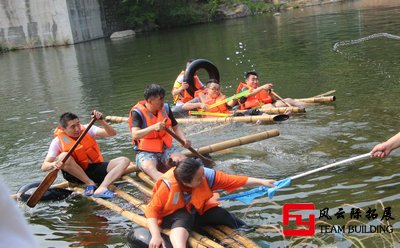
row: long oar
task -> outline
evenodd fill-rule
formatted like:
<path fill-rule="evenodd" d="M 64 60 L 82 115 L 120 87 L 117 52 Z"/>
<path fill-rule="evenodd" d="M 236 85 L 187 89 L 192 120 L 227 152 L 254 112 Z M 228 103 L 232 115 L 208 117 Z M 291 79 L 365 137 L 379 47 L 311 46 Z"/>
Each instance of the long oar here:
<path fill-rule="evenodd" d="M 289 186 L 292 180 L 312 174 L 326 169 L 347 163 L 365 158 L 371 156 L 370 152 L 365 154 L 361 155 L 330 164 L 322 167 L 318 168 L 290 177 L 284 179 L 274 183 L 275 187 L 271 188 L 264 186 L 252 189 L 251 190 L 235 194 L 224 196 L 217 200 L 229 200 L 233 199 L 238 200 L 246 204 L 250 204 L 252 200 L 256 198 L 267 194 L 271 200 L 277 190 L 284 187 Z"/>
<path fill-rule="evenodd" d="M 271 90 L 271 94 L 278 98 L 280 100 L 288 107 L 292 107 L 292 105 L 288 103 L 281 97 L 275 92 Z"/>
<path fill-rule="evenodd" d="M 36 189 L 28 200 L 27 205 L 32 208 L 36 206 L 36 205 L 40 200 L 55 180 L 57 176 L 59 169 L 57 168 L 58 169 L 54 169 L 50 172 L 48 174 L 42 181 L 39 185 L 37 189 Z M 74 144 L 65 157 L 63 158 L 62 163 L 65 163 L 70 156 L 89 130 L 96 120 L 94 117 L 90 122 L 87 127 L 75 142 Z"/>
<path fill-rule="evenodd" d="M 311 98 L 320 97 L 329 95 L 336 92 L 336 90 L 330 90 L 330 91 L 323 93 L 309 98 Z"/>
<path fill-rule="evenodd" d="M 216 164 L 211 159 L 207 158 L 201 154 L 196 150 L 192 147 L 190 145 L 187 149 L 193 153 L 196 156 L 201 159 L 203 163 L 207 166 L 213 166 Z M 184 145 L 185 143 L 183 139 L 182 139 L 171 130 L 169 128 L 165 128 L 166 132 L 168 133 L 174 138 L 181 144 Z"/>
<path fill-rule="evenodd" d="M 208 106 L 209 109 L 211 109 L 215 107 L 219 106 L 228 102 L 232 100 L 234 100 L 238 99 L 242 97 L 245 97 L 251 93 L 249 90 L 248 90 L 241 92 L 230 97 L 226 98 L 225 99 Z"/>

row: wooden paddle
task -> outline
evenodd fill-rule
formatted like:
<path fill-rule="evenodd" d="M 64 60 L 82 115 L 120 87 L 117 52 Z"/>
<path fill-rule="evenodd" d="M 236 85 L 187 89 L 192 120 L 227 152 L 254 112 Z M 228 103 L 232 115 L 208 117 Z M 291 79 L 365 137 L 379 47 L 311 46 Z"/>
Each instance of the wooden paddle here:
<path fill-rule="evenodd" d="M 196 150 L 192 147 L 190 145 L 187 149 L 193 153 L 196 156 L 201 159 L 203 163 L 207 166 L 213 167 L 216 164 L 211 159 L 207 158 L 201 154 Z M 165 128 L 166 132 L 168 133 L 174 138 L 181 144 L 184 145 L 185 143 L 186 142 L 182 139 L 171 130 L 169 128 Z"/>
<path fill-rule="evenodd" d="M 329 95 L 336 92 L 336 90 L 330 90 L 330 91 L 323 93 L 309 98 L 311 98 L 320 97 Z"/>
<path fill-rule="evenodd" d="M 27 205 L 32 208 L 36 206 L 36 205 L 40 200 L 55 180 L 57 176 L 59 169 L 53 169 L 42 181 L 37 188 L 30 197 L 27 202 Z M 75 142 L 74 144 L 62 161 L 64 163 L 66 162 L 80 142 L 84 137 L 96 120 L 94 117 L 90 122 L 87 127 Z"/>
<path fill-rule="evenodd" d="M 271 90 L 271 94 L 278 98 L 280 100 L 288 107 L 292 107 L 292 105 L 288 103 L 281 97 L 275 92 Z"/>

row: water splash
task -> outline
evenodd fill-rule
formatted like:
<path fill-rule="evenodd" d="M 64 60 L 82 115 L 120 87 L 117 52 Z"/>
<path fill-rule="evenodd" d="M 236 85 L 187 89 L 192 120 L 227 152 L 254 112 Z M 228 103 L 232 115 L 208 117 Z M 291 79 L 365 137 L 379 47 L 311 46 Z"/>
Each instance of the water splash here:
<path fill-rule="evenodd" d="M 383 37 L 390 39 L 393 39 L 400 40 L 400 36 L 398 36 L 386 33 L 375 33 L 377 34 L 369 35 L 369 36 L 354 40 L 350 40 L 346 41 L 336 42 L 333 47 L 333 51 L 338 52 L 340 52 L 338 48 L 341 46 L 345 46 L 350 45 L 361 43 L 366 41 L 372 39 Z"/>

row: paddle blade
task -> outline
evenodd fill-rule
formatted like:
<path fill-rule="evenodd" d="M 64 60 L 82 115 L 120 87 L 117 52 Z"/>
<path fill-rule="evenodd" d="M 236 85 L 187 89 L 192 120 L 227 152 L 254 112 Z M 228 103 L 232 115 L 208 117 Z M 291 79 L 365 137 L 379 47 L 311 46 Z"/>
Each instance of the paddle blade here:
<path fill-rule="evenodd" d="M 30 197 L 27 202 L 27 205 L 32 208 L 35 207 L 40 200 L 46 192 L 50 187 L 57 177 L 58 171 L 56 169 L 52 171 L 48 173 L 48 174 L 42 181 L 39 185 L 38 187 Z"/>
<path fill-rule="evenodd" d="M 288 118 L 289 120 L 289 115 L 283 114 L 277 114 L 279 115 L 275 115 L 273 118 L 273 120 L 278 122 L 287 120 Z"/>
<path fill-rule="evenodd" d="M 268 187 L 264 186 L 260 186 L 260 187 L 255 188 L 248 191 L 228 195 L 221 197 L 217 199 L 218 201 L 227 200 L 237 200 L 247 205 L 251 203 L 255 198 L 262 196 L 268 193 Z"/>
<path fill-rule="evenodd" d="M 274 183 L 275 187 L 271 188 L 265 186 L 261 186 L 250 190 L 248 191 L 242 192 L 221 197 L 217 199 L 218 201 L 225 200 L 237 200 L 247 205 L 251 203 L 254 199 L 264 195 L 268 194 L 269 199 L 272 199 L 278 189 L 285 187 L 290 185 L 291 181 L 291 178 L 287 178 L 282 180 L 281 180 Z"/>
<path fill-rule="evenodd" d="M 268 191 L 268 195 L 269 199 L 272 199 L 278 189 L 288 186 L 290 186 L 291 182 L 291 178 L 289 177 L 276 182 L 273 184 L 277 187 L 269 188 Z"/>

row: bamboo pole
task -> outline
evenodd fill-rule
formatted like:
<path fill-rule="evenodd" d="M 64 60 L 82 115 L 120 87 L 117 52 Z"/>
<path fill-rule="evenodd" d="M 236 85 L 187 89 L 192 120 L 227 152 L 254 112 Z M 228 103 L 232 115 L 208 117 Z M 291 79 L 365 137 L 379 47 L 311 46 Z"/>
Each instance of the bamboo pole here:
<path fill-rule="evenodd" d="M 137 173 L 138 177 L 143 181 L 152 187 L 153 187 L 155 183 L 153 179 L 149 176 L 146 174 L 142 172 L 138 172 L 140 173 Z"/>
<path fill-rule="evenodd" d="M 300 99 L 296 99 L 296 100 L 307 103 L 319 103 L 328 102 L 332 102 L 336 100 L 336 97 L 334 96 L 320 96 L 322 97 L 305 98 Z"/>
<path fill-rule="evenodd" d="M 121 178 L 135 187 L 139 189 L 139 191 L 140 191 L 147 195 L 147 196 L 151 196 L 152 194 L 152 190 L 147 187 L 143 186 L 143 185 L 132 178 L 126 175 Z"/>
<path fill-rule="evenodd" d="M 306 112 L 305 108 L 293 107 L 279 107 L 265 108 L 262 107 L 258 110 L 263 113 L 274 114 L 282 114 L 286 112 L 286 111 L 290 111 L 292 113 L 302 113 Z"/>
<path fill-rule="evenodd" d="M 255 142 L 266 139 L 274 137 L 279 136 L 280 132 L 276 129 L 272 129 L 272 130 L 265 131 L 260 133 L 249 135 L 238 138 L 233 139 L 210 145 L 202 147 L 197 149 L 199 153 L 204 154 L 215 152 L 226 149 Z M 192 156 L 190 152 L 188 151 L 183 151 L 182 153 L 187 156 Z"/>
<path fill-rule="evenodd" d="M 258 248 L 259 246 L 251 240 L 240 235 L 234 230 L 226 226 L 220 225 L 216 227 L 224 233 L 233 239 L 234 239 L 242 243 L 247 248 Z"/>
<path fill-rule="evenodd" d="M 223 232 L 217 229 L 207 226 L 201 228 L 206 231 L 209 235 L 211 235 L 220 241 L 220 242 L 225 244 L 229 246 L 227 247 L 238 248 L 243 248 L 243 246 L 238 243 L 233 239 L 228 236 Z"/>
<path fill-rule="evenodd" d="M 101 205 L 102 205 L 119 214 L 125 217 L 131 221 L 135 222 L 135 223 L 144 227 L 147 227 L 147 222 L 146 218 L 130 211 L 126 210 L 111 202 L 100 198 L 88 197 L 90 199 Z M 188 242 L 191 247 L 198 248 L 206 248 L 221 247 L 223 246 L 218 246 L 218 244 L 214 242 L 216 246 L 209 245 L 202 243 L 202 241 L 196 239 L 190 236 L 189 235 Z M 83 189 L 79 187 L 76 187 L 72 189 L 78 193 L 83 194 Z M 161 232 L 167 235 L 169 235 L 170 231 L 169 229 L 161 229 Z"/>
<path fill-rule="evenodd" d="M 260 122 L 263 124 L 271 123 L 275 123 L 275 122 L 277 115 L 258 115 L 256 116 L 242 116 L 222 117 L 201 118 L 196 118 L 176 119 L 178 123 L 189 123 L 208 122 L 238 122 L 253 123 Z"/>
<path fill-rule="evenodd" d="M 116 116 L 106 116 L 105 119 L 106 121 L 118 123 L 124 122 L 128 122 L 129 117 L 128 119 L 128 117 Z"/>
<path fill-rule="evenodd" d="M 255 123 L 259 121 L 263 124 L 271 123 L 282 120 L 280 116 L 278 115 L 259 115 L 257 116 L 240 116 L 224 117 L 202 118 L 178 118 L 176 119 L 178 123 L 189 123 L 210 122 L 236 122 Z M 128 121 L 128 117 L 113 116 L 107 116 L 106 115 L 105 120 L 111 122 L 115 122 L 119 123 L 122 122 L 126 122 Z"/>

